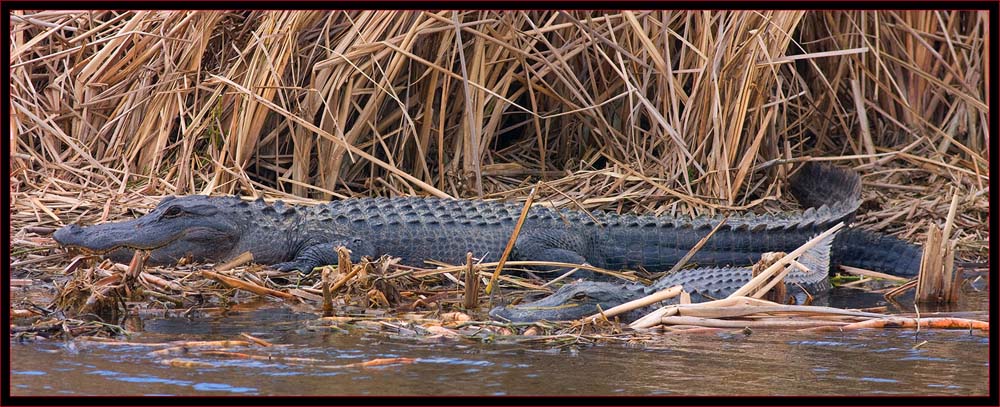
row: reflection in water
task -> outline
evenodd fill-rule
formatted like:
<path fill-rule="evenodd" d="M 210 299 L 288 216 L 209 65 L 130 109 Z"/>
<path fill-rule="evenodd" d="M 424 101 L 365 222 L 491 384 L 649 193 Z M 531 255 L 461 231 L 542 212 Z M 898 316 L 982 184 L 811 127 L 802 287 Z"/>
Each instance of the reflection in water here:
<path fill-rule="evenodd" d="M 428 343 L 373 334 L 302 330 L 305 321 L 315 317 L 272 308 L 215 318 L 146 319 L 143 331 L 131 339 L 140 342 L 231 339 L 243 331 L 287 346 L 267 349 L 273 356 L 317 358 L 336 366 L 379 358 L 414 358 L 416 363 L 364 368 L 334 369 L 261 360 L 227 359 L 200 360 L 211 366 L 187 368 L 163 365 L 146 347 L 90 344 L 12 344 L 11 389 L 12 395 L 125 394 L 162 395 L 604 395 L 740 395 L 868 395 L 872 394 L 943 395 L 988 395 L 989 339 L 984 332 L 953 331 L 867 330 L 842 333 L 810 333 L 758 330 L 747 336 L 742 333 L 663 335 L 659 340 L 639 346 L 610 345 L 557 348 L 539 348 L 470 342 Z M 978 303 L 985 309 L 987 298 L 984 292 Z"/>

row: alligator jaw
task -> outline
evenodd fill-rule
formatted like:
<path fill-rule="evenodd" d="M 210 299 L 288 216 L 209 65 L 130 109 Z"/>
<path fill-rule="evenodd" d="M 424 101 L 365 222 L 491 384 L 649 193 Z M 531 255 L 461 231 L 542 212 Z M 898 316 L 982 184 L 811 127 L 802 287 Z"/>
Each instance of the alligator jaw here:
<path fill-rule="evenodd" d="M 152 251 L 172 244 L 181 238 L 182 234 L 176 234 L 161 240 L 145 243 L 121 239 L 120 235 L 135 237 L 135 231 L 131 234 L 122 233 L 124 229 L 128 229 L 135 221 L 97 225 L 88 227 L 80 227 L 76 225 L 68 225 L 56 231 L 53 237 L 60 245 L 70 249 L 75 249 L 87 254 L 98 255 L 104 255 L 119 249 L 140 250 Z"/>
<path fill-rule="evenodd" d="M 496 307 L 489 312 L 490 316 L 496 319 L 502 319 L 515 322 L 521 321 L 517 314 L 524 312 L 534 316 L 537 312 L 554 311 L 560 311 L 579 307 L 585 304 L 571 302 L 563 304 L 551 306 L 531 305 L 517 305 L 506 307 L 500 306 Z"/>
<path fill-rule="evenodd" d="M 548 297 L 529 303 L 495 308 L 490 311 L 489 315 L 495 319 L 516 322 L 524 322 L 542 320 L 573 320 L 592 315 L 602 309 L 609 309 L 615 305 L 621 304 L 640 297 L 644 295 L 641 286 L 636 286 L 606 282 L 586 281 L 579 281 L 565 285 Z"/>
<path fill-rule="evenodd" d="M 120 249 L 135 250 L 141 250 L 152 251 L 164 247 L 177 240 L 176 238 L 161 245 L 144 247 L 135 245 L 122 244 L 103 249 L 94 249 L 86 246 L 69 244 L 63 244 L 62 246 L 69 250 L 75 250 L 87 255 L 105 255 Z"/>
<path fill-rule="evenodd" d="M 173 225 L 153 226 L 157 221 L 155 217 L 142 217 L 133 220 L 82 227 L 75 225 L 68 225 L 56 231 L 53 237 L 61 246 L 88 254 L 101 255 L 117 262 L 126 262 L 133 256 L 135 251 L 143 250 L 151 253 L 147 264 L 175 264 L 179 259 L 190 256 L 199 261 L 216 261 L 228 256 L 233 240 L 222 231 L 205 225 L 180 224 L 175 221 Z"/>

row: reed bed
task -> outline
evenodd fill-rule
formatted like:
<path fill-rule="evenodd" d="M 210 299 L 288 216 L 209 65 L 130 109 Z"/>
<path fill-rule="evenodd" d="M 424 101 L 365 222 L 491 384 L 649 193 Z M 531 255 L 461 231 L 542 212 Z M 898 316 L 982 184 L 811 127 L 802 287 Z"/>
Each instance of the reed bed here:
<path fill-rule="evenodd" d="M 961 249 L 985 256 L 989 169 L 986 87 L 988 28 L 985 11 L 802 12 L 798 11 L 619 11 L 615 12 L 507 11 L 303 11 L 19 11 L 11 20 L 12 192 L 25 192 L 31 211 L 44 211 L 52 200 L 88 198 L 87 190 L 99 194 L 94 203 L 135 199 L 134 195 L 210 193 L 325 200 L 347 196 L 414 195 L 524 199 L 530 180 L 544 180 L 538 201 L 555 205 L 646 212 L 708 213 L 761 208 L 778 196 L 789 162 L 815 156 L 855 167 L 864 174 L 867 209 L 859 218 L 862 225 L 916 239 L 947 213 L 948 202 L 935 192 L 952 185 L 962 198 L 957 223 Z M 135 205 L 114 205 L 115 214 Z"/>
<path fill-rule="evenodd" d="M 430 196 L 525 201 L 533 189 L 535 205 L 639 213 L 703 215 L 741 211 L 774 212 L 795 208 L 781 194 L 789 172 L 801 160 L 828 160 L 862 173 L 864 201 L 857 225 L 921 243 L 947 217 L 953 196 L 958 197 L 952 232 L 960 258 L 981 262 L 988 256 L 989 182 L 989 26 L 986 11 L 336 11 L 19 11 L 11 16 L 11 278 L 52 281 L 52 271 L 91 273 L 78 281 L 83 303 L 102 287 L 141 287 L 164 303 L 188 306 L 192 288 L 219 302 L 236 291 L 222 277 L 237 278 L 275 291 L 293 284 L 258 266 L 194 273 L 193 265 L 155 271 L 134 264 L 130 282 L 110 280 L 115 266 L 106 263 L 81 267 L 56 249 L 47 234 L 65 224 L 116 220 L 144 212 L 162 196 L 174 194 L 236 194 L 304 203 L 363 196 Z M 385 272 L 366 274 L 404 291 L 435 285 L 444 292 L 463 285 L 458 273 L 401 269 L 384 258 Z M 539 283 L 502 275 L 507 287 L 544 290 Z M 288 291 L 298 302 L 324 296 L 304 286 Z M 374 286 L 345 282 L 352 299 L 369 295 Z"/>

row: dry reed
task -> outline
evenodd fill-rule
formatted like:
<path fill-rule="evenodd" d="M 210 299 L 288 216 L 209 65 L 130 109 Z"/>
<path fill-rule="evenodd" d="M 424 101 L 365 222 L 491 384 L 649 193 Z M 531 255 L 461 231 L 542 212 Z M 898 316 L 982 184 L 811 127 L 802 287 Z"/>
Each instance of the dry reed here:
<path fill-rule="evenodd" d="M 734 209 L 770 210 L 788 169 L 783 160 L 820 156 L 858 168 L 864 175 L 866 200 L 875 203 L 858 218 L 861 224 L 914 239 L 945 215 L 948 205 L 929 193 L 944 184 L 956 185 L 961 201 L 955 223 L 960 251 L 984 257 L 988 206 L 987 13 L 971 11 L 720 11 L 700 13 L 684 11 L 349 11 L 16 11 L 11 23 L 12 192 L 24 192 L 13 205 L 63 224 L 79 219 L 58 215 L 58 209 L 88 207 L 111 200 L 100 218 L 118 217 L 141 196 L 196 193 L 262 195 L 321 199 L 366 195 L 424 195 L 523 199 L 532 178 L 546 181 L 537 201 L 554 205 L 642 212 L 699 214 Z"/>

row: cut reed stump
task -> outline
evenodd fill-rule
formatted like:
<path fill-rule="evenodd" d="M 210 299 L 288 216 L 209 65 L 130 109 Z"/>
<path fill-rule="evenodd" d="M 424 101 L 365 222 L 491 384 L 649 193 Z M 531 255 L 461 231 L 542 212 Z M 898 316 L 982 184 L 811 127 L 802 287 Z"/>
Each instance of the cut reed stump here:
<path fill-rule="evenodd" d="M 474 310 L 478 308 L 479 298 L 478 294 L 479 286 L 479 280 L 473 258 L 472 252 L 467 252 L 466 258 L 465 283 L 464 299 L 463 304 L 464 308 L 468 310 Z"/>
<path fill-rule="evenodd" d="M 773 278 L 773 287 L 766 291 L 759 298 L 778 303 L 782 303 L 786 302 L 787 290 L 783 275 Z M 756 277 L 762 273 L 788 253 L 782 252 L 770 252 L 763 253 L 760 260 L 752 266 L 752 277 Z M 787 267 L 794 267 L 792 264 Z"/>
<path fill-rule="evenodd" d="M 927 240 L 924 246 L 918 280 L 915 300 L 919 303 L 952 303 L 957 302 L 959 282 L 959 273 L 955 273 L 954 257 L 957 240 L 948 238 L 951 233 L 958 202 L 958 195 L 953 191 L 953 196 L 947 219 L 943 229 L 933 225 L 929 227 Z"/>
<path fill-rule="evenodd" d="M 321 272 L 322 294 L 322 315 L 325 317 L 333 316 L 332 294 L 330 289 L 331 283 L 331 276 L 334 272 L 333 268 L 329 266 L 323 267 Z"/>

